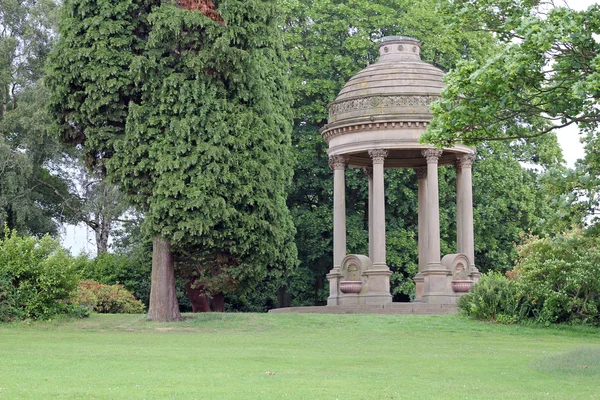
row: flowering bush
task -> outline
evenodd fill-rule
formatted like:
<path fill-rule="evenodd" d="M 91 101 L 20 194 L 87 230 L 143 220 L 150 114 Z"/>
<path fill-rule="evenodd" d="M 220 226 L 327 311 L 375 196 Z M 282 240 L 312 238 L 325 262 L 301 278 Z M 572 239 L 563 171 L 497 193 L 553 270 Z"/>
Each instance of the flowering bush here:
<path fill-rule="evenodd" d="M 82 255 L 76 258 L 76 267 L 82 279 L 90 280 L 109 285 L 119 283 L 147 306 L 149 299 L 151 283 L 150 279 L 151 273 L 151 261 L 144 249 L 142 248 L 127 254 L 119 254 L 103 253 L 94 258 L 90 258 L 86 255 Z"/>
<path fill-rule="evenodd" d="M 142 313 L 146 310 L 143 303 L 138 300 L 120 284 L 110 285 L 106 285 L 90 280 L 85 280 L 79 283 L 78 287 L 73 296 L 72 301 L 73 303 L 88 307 L 89 309 L 99 313 L 127 313 L 129 314 Z"/>

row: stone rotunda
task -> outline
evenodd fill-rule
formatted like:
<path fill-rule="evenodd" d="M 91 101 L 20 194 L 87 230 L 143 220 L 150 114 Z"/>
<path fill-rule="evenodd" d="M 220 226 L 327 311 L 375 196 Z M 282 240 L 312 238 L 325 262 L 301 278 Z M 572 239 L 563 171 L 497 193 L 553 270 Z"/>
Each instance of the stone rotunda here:
<path fill-rule="evenodd" d="M 418 274 L 413 278 L 416 285 L 416 301 L 437 304 L 454 304 L 459 296 L 468 290 L 480 275 L 474 264 L 474 251 L 471 168 L 475 153 L 473 148 L 462 145 L 441 149 L 419 143 L 419 138 L 433 117 L 428 106 L 439 97 L 443 86 L 443 71 L 420 60 L 420 42 L 413 38 L 393 36 L 383 38 L 380 44 L 378 61 L 364 69 L 349 80 L 329 108 L 328 124 L 320 131 L 328 146 L 329 163 L 334 175 L 334 190 L 333 267 L 327 277 L 331 286 L 327 306 L 348 305 L 383 305 L 391 303 L 390 284 L 391 272 L 386 263 L 386 246 L 384 168 L 413 168 L 418 175 Z M 346 255 L 345 171 L 346 167 L 362 168 L 368 180 L 369 194 L 369 255 Z M 441 257 L 440 248 L 438 169 L 440 165 L 455 165 L 457 175 L 457 253 Z"/>

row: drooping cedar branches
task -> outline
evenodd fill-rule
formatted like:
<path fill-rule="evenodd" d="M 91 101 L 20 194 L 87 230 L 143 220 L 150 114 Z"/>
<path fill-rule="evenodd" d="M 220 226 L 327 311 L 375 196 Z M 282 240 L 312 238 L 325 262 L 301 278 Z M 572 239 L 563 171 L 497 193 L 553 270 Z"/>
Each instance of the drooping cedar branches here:
<path fill-rule="evenodd" d="M 276 18 L 280 15 L 274 2 L 267 0 L 225 0 L 218 4 L 220 19 L 231 22 L 225 27 L 209 15 L 169 4 L 140 0 L 70 0 L 65 3 L 60 40 L 53 55 L 48 82 L 53 94 L 51 106 L 63 138 L 79 137 L 85 151 L 128 196 L 130 202 L 145 213 L 145 231 L 155 239 L 156 246 L 175 256 L 155 255 L 162 263 L 171 263 L 174 257 L 184 255 L 196 265 L 213 265 L 218 254 L 229 254 L 236 262 L 225 270 L 242 289 L 270 275 L 281 277 L 295 265 L 296 249 L 293 241 L 294 229 L 285 203 L 292 172 L 292 160 L 290 152 L 291 101 Z M 172 265 L 153 272 L 153 282 L 173 273 Z M 204 6 L 211 10 L 211 2 L 203 2 Z M 150 315 L 153 310 L 151 294 Z M 173 310 L 170 304 L 164 310 Z"/>

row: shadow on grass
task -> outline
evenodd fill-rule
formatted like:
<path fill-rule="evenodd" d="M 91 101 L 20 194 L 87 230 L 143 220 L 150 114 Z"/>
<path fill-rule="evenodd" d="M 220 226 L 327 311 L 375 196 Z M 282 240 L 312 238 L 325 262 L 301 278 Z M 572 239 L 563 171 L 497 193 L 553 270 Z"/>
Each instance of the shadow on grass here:
<path fill-rule="evenodd" d="M 561 353 L 548 356 L 538 359 L 532 364 L 532 368 L 542 371 L 567 375 L 594 376 L 600 377 L 600 347 L 577 347 L 577 348 Z"/>

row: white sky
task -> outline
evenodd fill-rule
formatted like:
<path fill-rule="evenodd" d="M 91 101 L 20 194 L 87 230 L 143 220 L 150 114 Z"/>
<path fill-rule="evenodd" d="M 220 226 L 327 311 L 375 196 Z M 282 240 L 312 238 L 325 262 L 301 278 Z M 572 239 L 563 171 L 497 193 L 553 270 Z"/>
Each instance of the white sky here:
<path fill-rule="evenodd" d="M 66 248 L 70 250 L 73 255 L 77 255 L 84 252 L 93 256 L 96 254 L 95 235 L 92 230 L 88 228 L 85 224 L 81 223 L 77 225 L 63 225 L 64 230 L 61 234 L 60 237 L 62 245 Z"/>
<path fill-rule="evenodd" d="M 73 254 L 79 254 L 82 252 L 86 252 L 92 255 L 95 255 L 96 250 L 94 233 L 83 224 L 76 225 L 66 225 L 64 233 L 61 236 L 61 242 L 66 248 L 70 249 Z M 584 156 L 584 151 L 583 146 L 579 141 L 579 129 L 575 126 L 569 126 L 558 131 L 557 135 L 559 143 L 563 151 L 563 155 L 568 166 L 573 167 L 576 160 Z M 599 1 L 596 0 L 566 0 L 566 3 L 571 7 L 578 10 L 582 10 Z"/>

